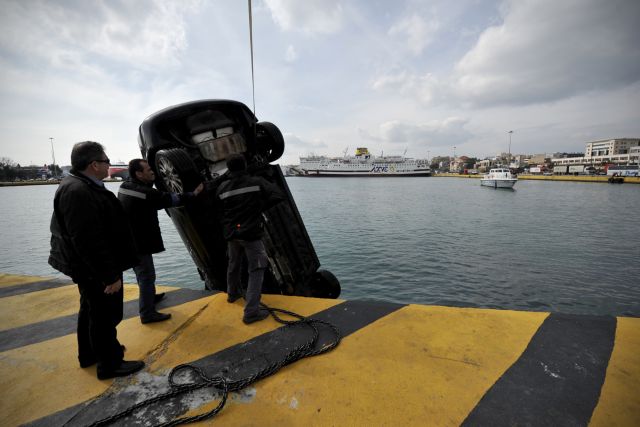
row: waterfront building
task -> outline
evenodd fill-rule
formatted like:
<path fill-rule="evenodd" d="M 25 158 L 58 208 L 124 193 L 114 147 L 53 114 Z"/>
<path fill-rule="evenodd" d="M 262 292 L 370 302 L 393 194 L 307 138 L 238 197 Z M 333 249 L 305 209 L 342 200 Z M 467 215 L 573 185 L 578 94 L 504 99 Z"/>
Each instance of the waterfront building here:
<path fill-rule="evenodd" d="M 614 164 L 619 165 L 626 165 L 637 164 L 640 152 L 640 138 L 620 138 L 616 139 L 610 139 L 587 142 L 584 156 L 568 157 L 561 158 L 555 157 L 551 159 L 554 166 L 560 166 L 581 165 L 588 166 Z"/>
<path fill-rule="evenodd" d="M 628 154 L 631 147 L 638 146 L 640 145 L 640 139 L 634 138 L 621 138 L 619 139 L 612 139 L 589 142 L 586 144 L 585 157 L 603 156 L 614 155 Z"/>

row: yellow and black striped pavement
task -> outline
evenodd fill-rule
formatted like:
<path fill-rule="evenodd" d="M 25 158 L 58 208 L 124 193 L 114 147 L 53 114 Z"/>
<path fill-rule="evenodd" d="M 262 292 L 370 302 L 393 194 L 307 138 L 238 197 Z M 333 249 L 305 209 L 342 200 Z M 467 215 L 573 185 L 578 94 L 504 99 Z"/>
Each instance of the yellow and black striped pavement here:
<path fill-rule="evenodd" d="M 302 359 L 230 396 L 225 407 L 216 417 L 204 423 L 227 425 L 331 426 L 372 425 L 440 425 L 640 426 L 640 319 L 497 310 L 318 299 L 264 295 L 264 303 L 338 325 L 344 338 L 335 350 L 316 357 Z M 251 325 L 242 324 L 242 300 L 228 305 L 225 294 L 159 286 L 168 295 L 159 308 L 174 315 L 169 321 L 142 326 L 137 315 L 137 286 L 125 285 L 125 319 L 118 327 L 119 340 L 126 345 L 126 359 L 145 359 L 146 368 L 134 376 L 113 380 L 97 381 L 95 367 L 81 369 L 77 362 L 75 329 L 79 297 L 75 285 L 65 280 L 0 274 L 0 366 L 1 374 L 0 425 L 88 425 L 141 401 L 169 390 L 168 372 L 178 364 L 191 363 L 211 375 L 221 374 L 229 378 L 244 378 L 283 356 L 294 344 L 308 340 L 303 331 L 285 327 L 271 319 Z M 115 423 L 119 425 L 153 425 L 210 410 L 219 403 L 219 396 L 207 389 L 151 405 Z"/>

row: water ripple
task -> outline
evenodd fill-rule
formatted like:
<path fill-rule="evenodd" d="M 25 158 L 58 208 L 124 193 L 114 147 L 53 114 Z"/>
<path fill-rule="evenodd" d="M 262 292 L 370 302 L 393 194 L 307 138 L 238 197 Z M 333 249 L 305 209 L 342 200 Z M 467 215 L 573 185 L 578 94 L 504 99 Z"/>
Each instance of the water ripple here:
<path fill-rule="evenodd" d="M 343 289 L 342 298 L 456 306 L 640 316 L 640 295 L 637 284 L 640 273 L 640 231 L 631 214 L 640 210 L 640 185 L 609 186 L 600 184 L 520 181 L 516 191 L 504 191 L 481 188 L 476 180 L 436 178 L 368 179 L 316 179 L 290 178 L 288 182 L 323 267 L 331 271 L 340 279 Z M 0 247 L 0 272 L 59 276 L 47 264 L 49 245 L 49 223 L 55 186 L 0 187 L 0 227 L 3 243 Z M 170 219 L 161 211 L 160 220 L 167 251 L 155 256 L 159 282 L 200 289 L 203 285 Z M 135 282 L 131 271 L 125 274 L 125 281 Z M 108 184 L 108 188 L 116 192 L 118 185 Z"/>

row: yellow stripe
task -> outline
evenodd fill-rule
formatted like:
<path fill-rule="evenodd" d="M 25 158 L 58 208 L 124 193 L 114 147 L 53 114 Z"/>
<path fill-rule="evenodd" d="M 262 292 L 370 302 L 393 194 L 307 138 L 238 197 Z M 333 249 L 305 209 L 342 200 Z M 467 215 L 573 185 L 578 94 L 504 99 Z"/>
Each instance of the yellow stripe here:
<path fill-rule="evenodd" d="M 6 330 L 59 317 L 70 315 L 78 313 L 79 307 L 79 293 L 76 285 L 70 285 L 61 287 L 12 296 L 0 299 L 0 330 Z M 124 295 L 124 301 L 137 300 L 139 293 L 137 285 L 125 284 Z M 177 288 L 158 286 L 157 292 L 172 290 Z"/>
<path fill-rule="evenodd" d="M 592 426 L 640 426 L 640 374 L 640 318 L 617 318 L 617 323 L 615 343 L 599 401 L 594 411 L 590 424 Z"/>
<path fill-rule="evenodd" d="M 20 275 L 16 275 L 0 273 L 0 288 L 8 287 L 23 284 L 25 284 L 42 281 L 51 279 L 51 277 L 24 276 Z"/>
<path fill-rule="evenodd" d="M 282 326 L 271 319 L 249 326 L 242 324 L 243 305 L 241 300 L 232 305 L 226 303 L 226 294 L 216 294 L 209 297 L 161 310 L 172 314 L 172 318 L 164 322 L 142 325 L 137 317 L 123 321 L 118 327 L 118 340 L 128 348 L 124 356 L 128 360 L 145 360 L 149 366 L 145 369 L 157 372 L 187 362 L 193 361 L 266 332 Z M 3 424 L 17 425 L 38 419 L 83 402 L 101 394 L 114 382 L 97 380 L 95 366 L 83 369 L 78 367 L 76 334 L 66 336 L 0 353 L 0 411 L 3 415 Z M 337 304 L 339 300 L 318 300 L 291 297 L 263 296 L 263 301 L 290 310 L 296 309 L 303 314 L 311 314 Z M 182 326 L 192 319 L 186 331 Z M 63 391 L 52 394 L 52 390 Z M 303 300 L 305 307 L 301 307 Z"/>
<path fill-rule="evenodd" d="M 62 337 L 0 353 L 0 411 L 3 415 L 3 425 L 17 425 L 34 420 L 86 401 L 103 393 L 112 384 L 113 380 L 101 381 L 96 378 L 96 367 L 81 369 L 77 361 L 77 341 L 75 333 Z M 126 346 L 125 360 L 141 360 L 155 350 L 192 315 L 214 298 L 220 298 L 220 293 L 214 296 L 196 300 L 182 305 L 161 310 L 172 314 L 172 318 L 165 322 L 147 325 L 142 325 L 137 316 L 122 322 L 118 327 L 118 340 Z"/>
<path fill-rule="evenodd" d="M 154 372 L 171 369 L 179 364 L 194 361 L 283 326 L 271 318 L 248 326 L 242 322 L 244 300 L 240 299 L 233 304 L 226 303 L 226 294 L 219 294 L 218 298 L 213 299 L 207 308 L 197 315 L 189 326 L 187 333 L 177 335 L 163 355 L 151 365 L 150 370 Z M 308 316 L 331 307 L 343 301 L 332 299 L 317 299 L 298 297 L 271 295 L 262 295 L 262 301 L 268 305 L 296 312 L 301 315 Z M 139 336 L 132 336 L 132 340 L 144 339 L 143 331 L 138 330 Z"/>
<path fill-rule="evenodd" d="M 522 353 L 531 338 L 548 314 L 489 310 L 436 307 L 408 306 L 345 338 L 337 349 L 320 357 L 305 359 L 256 384 L 241 397 L 235 394 L 216 420 L 224 425 L 252 425 L 259 419 L 261 425 L 453 425 L 458 426 L 491 386 Z"/>

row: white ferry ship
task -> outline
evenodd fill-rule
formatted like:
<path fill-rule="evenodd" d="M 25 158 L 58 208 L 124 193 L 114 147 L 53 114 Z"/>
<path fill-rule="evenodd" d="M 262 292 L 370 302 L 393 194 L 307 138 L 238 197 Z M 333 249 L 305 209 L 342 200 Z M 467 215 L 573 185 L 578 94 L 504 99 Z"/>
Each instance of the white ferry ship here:
<path fill-rule="evenodd" d="M 324 156 L 316 156 L 300 157 L 299 175 L 313 177 L 319 176 L 348 177 L 355 176 L 359 177 L 382 176 L 431 176 L 428 159 L 414 159 L 401 156 L 387 156 L 373 157 L 365 147 L 356 148 L 356 156 L 349 156 L 329 158 Z"/>

